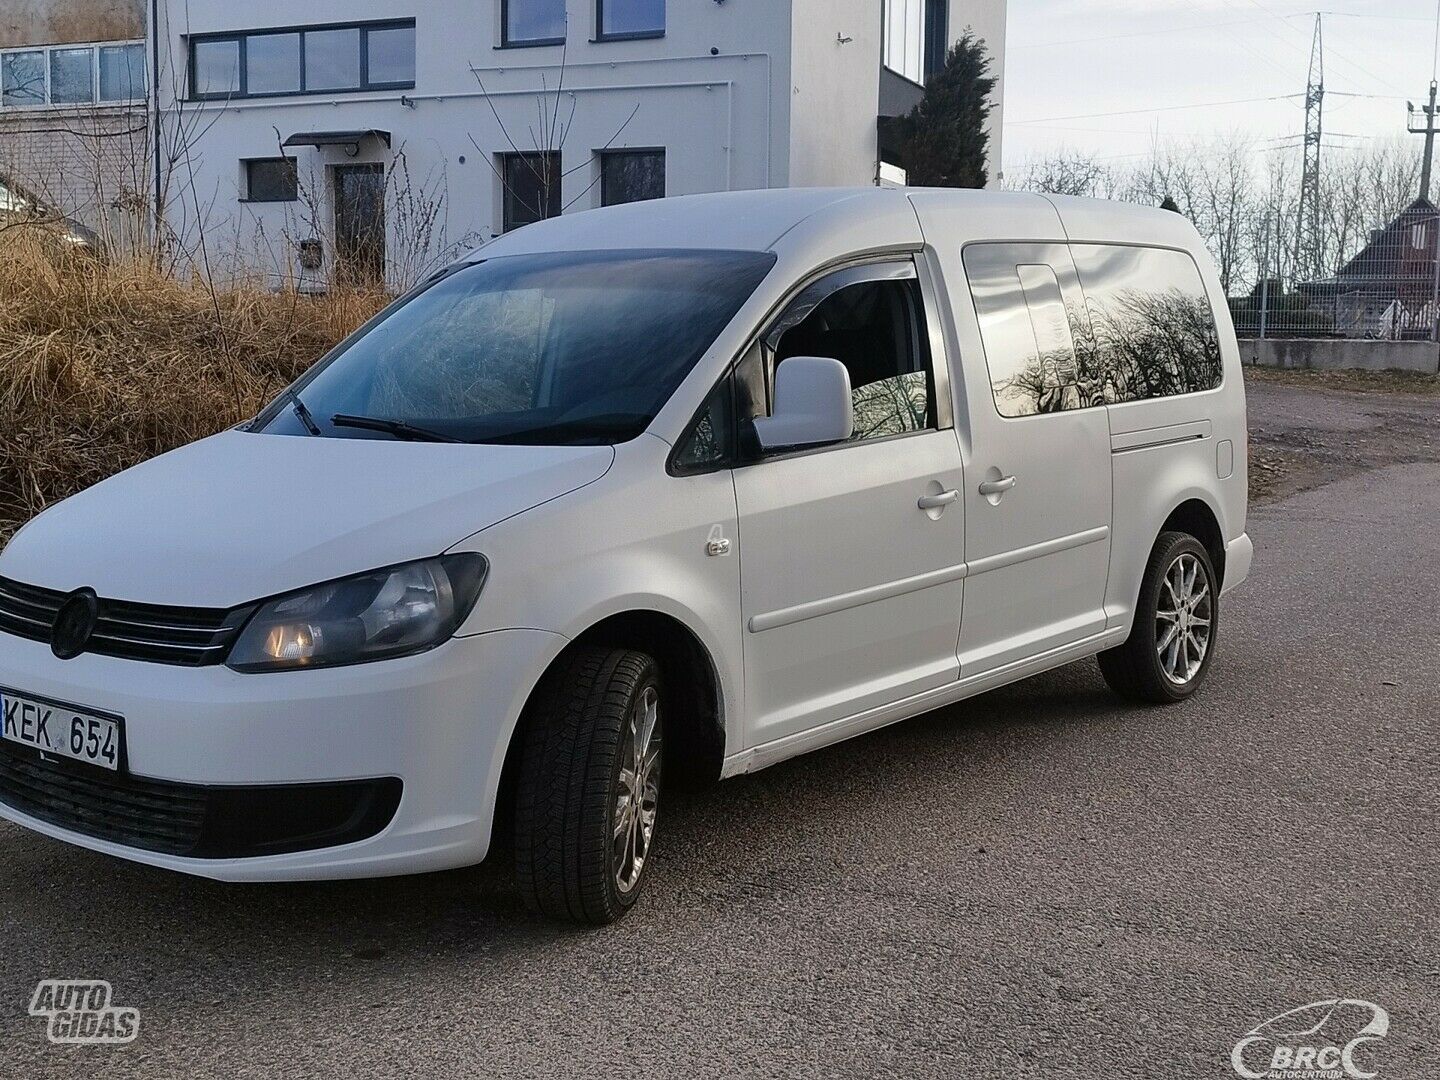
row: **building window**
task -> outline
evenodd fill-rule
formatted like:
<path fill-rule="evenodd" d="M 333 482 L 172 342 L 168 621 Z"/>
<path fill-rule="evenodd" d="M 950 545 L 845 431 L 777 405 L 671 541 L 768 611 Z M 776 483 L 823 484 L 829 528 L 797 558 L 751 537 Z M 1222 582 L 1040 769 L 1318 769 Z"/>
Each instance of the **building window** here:
<path fill-rule="evenodd" d="M 144 45 L 139 42 L 99 45 L 68 45 L 42 49 L 17 49 L 0 53 L 0 107 L 70 106 L 100 103 L 124 103 L 142 101 L 146 98 Z"/>
<path fill-rule="evenodd" d="M 503 179 L 503 231 L 507 232 L 539 220 L 559 216 L 561 212 L 561 156 L 559 152 L 502 154 L 500 173 Z"/>
<path fill-rule="evenodd" d="M 145 83 L 146 64 L 144 46 L 138 43 L 112 46 L 101 46 L 98 51 L 99 67 L 99 97 L 102 102 L 142 101 L 147 95 Z"/>
<path fill-rule="evenodd" d="M 190 89 L 193 99 L 211 99 L 412 88 L 415 81 L 415 26 L 412 22 L 360 24 L 205 36 L 191 39 Z"/>
<path fill-rule="evenodd" d="M 20 107 L 46 104 L 45 53 L 40 50 L 7 53 L 0 57 L 0 101 L 6 107 Z"/>
<path fill-rule="evenodd" d="M 278 94 L 299 92 L 302 86 L 300 35 L 296 33 L 258 35 L 248 38 L 245 47 L 246 62 L 245 67 L 247 92 L 254 94 Z"/>
<path fill-rule="evenodd" d="M 601 204 L 607 206 L 664 198 L 666 193 L 666 154 L 664 149 L 628 150 L 606 151 L 600 153 L 601 173 Z"/>
<path fill-rule="evenodd" d="M 502 45 L 508 47 L 554 45 L 563 43 L 566 37 L 566 0 L 501 0 L 502 34 Z"/>
<path fill-rule="evenodd" d="M 267 158 L 244 161 L 247 186 L 246 202 L 289 202 L 298 200 L 298 171 L 295 158 Z"/>
<path fill-rule="evenodd" d="M 665 0 L 597 0 L 597 39 L 607 40 L 643 38 L 664 36 L 665 30 Z"/>
<path fill-rule="evenodd" d="M 884 19 L 883 64 L 890 70 L 916 83 L 924 83 L 925 11 L 925 0 L 884 0 Z"/>

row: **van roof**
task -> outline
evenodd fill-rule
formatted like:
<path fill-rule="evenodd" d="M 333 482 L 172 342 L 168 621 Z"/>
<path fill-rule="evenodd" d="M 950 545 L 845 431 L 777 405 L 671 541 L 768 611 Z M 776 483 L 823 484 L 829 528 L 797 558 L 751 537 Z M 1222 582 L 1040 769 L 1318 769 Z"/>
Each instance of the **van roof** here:
<path fill-rule="evenodd" d="M 561 215 L 503 235 L 477 249 L 472 255 L 490 257 L 512 254 L 573 250 L 664 248 L 765 251 L 774 249 L 783 237 L 817 214 L 833 222 L 838 213 L 849 219 L 895 215 L 899 203 L 914 194 L 939 195 L 956 208 L 967 207 L 979 212 L 1003 207 L 1051 218 L 1058 211 L 1072 240 L 1115 240 L 1175 243 L 1189 225 L 1180 215 L 1134 204 L 1026 193 L 958 189 L 888 188 L 765 189 L 681 196 Z"/>

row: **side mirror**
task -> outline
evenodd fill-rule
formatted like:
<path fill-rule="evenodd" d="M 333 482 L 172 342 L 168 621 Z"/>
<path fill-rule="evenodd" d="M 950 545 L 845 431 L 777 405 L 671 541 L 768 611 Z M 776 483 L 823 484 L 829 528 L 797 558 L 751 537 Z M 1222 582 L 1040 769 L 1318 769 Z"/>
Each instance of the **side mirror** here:
<path fill-rule="evenodd" d="M 781 361 L 776 371 L 775 404 L 773 416 L 754 419 L 753 424 L 762 449 L 817 446 L 847 441 L 853 433 L 853 401 L 848 369 L 836 359 L 798 356 Z"/>

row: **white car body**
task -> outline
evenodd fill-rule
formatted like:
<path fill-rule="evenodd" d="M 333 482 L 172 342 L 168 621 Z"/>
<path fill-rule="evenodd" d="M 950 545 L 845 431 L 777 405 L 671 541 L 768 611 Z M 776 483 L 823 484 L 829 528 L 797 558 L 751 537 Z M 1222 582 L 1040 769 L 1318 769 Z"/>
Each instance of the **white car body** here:
<path fill-rule="evenodd" d="M 0 578 L 63 593 L 82 588 L 135 603 L 228 609 L 354 573 L 451 552 L 481 552 L 490 566 L 479 601 L 449 642 L 416 655 L 322 670 L 245 674 L 221 665 L 182 667 L 90 653 L 59 660 L 45 642 L 0 632 L 0 689 L 123 718 L 127 774 L 153 782 L 223 787 L 400 778 L 399 809 L 373 836 L 339 845 L 244 857 L 202 858 L 139 848 L 27 814 L 9 804 L 0 775 L 0 815 L 40 833 L 129 859 L 224 880 L 293 880 L 411 873 L 478 863 L 490 849 L 504 765 L 526 702 L 550 664 L 598 626 L 662 628 L 695 659 L 692 746 L 712 775 L 745 773 L 1112 647 L 1128 637 L 1148 554 L 1172 515 L 1208 513 L 1226 593 L 1248 574 L 1245 392 L 1225 296 L 1198 235 L 1180 215 L 1112 204 L 1017 194 L 888 190 L 790 190 L 689 197 L 566 216 L 499 238 L 475 256 L 636 248 L 773 252 L 777 263 L 640 436 L 612 447 L 479 446 L 226 432 L 141 465 L 49 509 L 21 530 L 0 558 Z M 1213 390 L 1017 419 L 998 414 L 963 250 L 993 240 L 1064 252 L 1067 244 L 1131 245 L 1186 253 L 1196 261 L 1219 329 L 1224 381 Z M 923 293 L 938 402 L 935 429 L 686 475 L 667 465 L 716 383 L 807 281 L 876 256 L 913 263 Z M 951 505 L 917 510 L 919 497 L 962 492 Z M 980 484 L 1013 475 L 1014 490 L 984 496 Z"/>

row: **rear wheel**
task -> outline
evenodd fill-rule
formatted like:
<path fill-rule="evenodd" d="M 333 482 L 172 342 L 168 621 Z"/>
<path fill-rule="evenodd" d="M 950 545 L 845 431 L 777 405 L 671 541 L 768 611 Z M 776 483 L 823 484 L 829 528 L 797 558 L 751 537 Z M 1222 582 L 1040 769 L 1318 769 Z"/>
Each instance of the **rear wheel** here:
<path fill-rule="evenodd" d="M 1168 532 L 1161 535 L 1151 555 L 1142 584 L 1131 634 L 1123 644 L 1099 655 L 1099 664 L 1107 682 L 1115 692 L 1133 700 L 1161 703 L 1177 702 L 1193 694 L 1204 678 L 1213 655 L 1218 625 L 1218 589 L 1214 570 L 1207 549 L 1194 537 L 1186 533 Z"/>
<path fill-rule="evenodd" d="M 588 647 L 575 650 L 548 673 L 537 695 L 524 739 L 515 807 L 515 851 L 517 883 L 528 907 L 549 916 L 596 924 L 614 922 L 635 903 L 650 867 L 660 802 L 663 749 L 662 688 L 658 666 L 649 655 L 634 650 Z"/>

